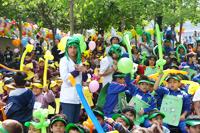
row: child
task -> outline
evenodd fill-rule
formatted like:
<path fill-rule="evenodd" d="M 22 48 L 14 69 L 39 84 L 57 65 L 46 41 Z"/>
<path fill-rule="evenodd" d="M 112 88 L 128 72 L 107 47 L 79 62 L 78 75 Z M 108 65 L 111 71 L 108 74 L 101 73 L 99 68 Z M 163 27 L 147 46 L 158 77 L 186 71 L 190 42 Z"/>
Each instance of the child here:
<path fill-rule="evenodd" d="M 120 133 L 129 133 L 131 132 L 127 129 L 129 128 L 132 121 L 125 116 L 120 114 L 117 114 L 113 115 L 113 118 L 107 118 L 106 121 L 113 126 L 113 128 L 119 132 Z"/>
<path fill-rule="evenodd" d="M 55 101 L 55 97 L 52 91 L 50 89 L 49 91 L 47 87 L 44 87 L 45 94 L 44 92 L 43 94 L 43 88 L 42 84 L 38 82 L 37 84 L 36 82 L 32 84 L 32 92 L 34 93 L 35 97 L 35 102 L 36 100 L 35 107 L 36 108 L 47 108 L 49 104 Z"/>
<path fill-rule="evenodd" d="M 165 117 L 165 115 L 157 110 L 153 110 L 155 111 L 151 111 L 149 114 L 149 120 L 151 121 L 149 121 L 151 125 L 154 125 L 154 123 L 157 127 L 157 131 L 158 130 L 164 133 L 170 133 L 169 129 L 163 126 L 163 120 Z"/>
<path fill-rule="evenodd" d="M 142 100 L 151 106 L 148 106 L 150 107 L 142 109 L 138 112 L 136 112 L 140 115 L 142 115 L 147 113 L 154 109 L 156 106 L 156 102 L 154 98 L 151 93 L 150 94 L 149 87 L 150 81 L 148 77 L 143 75 L 144 76 L 141 76 L 138 82 L 138 86 L 136 86 L 130 83 L 128 85 L 129 89 L 129 93 L 133 96 L 137 97 L 138 99 Z"/>
<path fill-rule="evenodd" d="M 6 133 L 24 133 L 22 124 L 15 120 L 8 119 L 8 120 L 3 121 L 2 126 L 3 131 Z"/>
<path fill-rule="evenodd" d="M 67 124 L 68 123 L 65 115 L 58 114 L 54 116 L 53 116 L 50 121 L 50 129 L 51 133 L 65 133 L 65 128 Z"/>
<path fill-rule="evenodd" d="M 41 129 L 37 129 L 34 125 L 40 121 L 37 120 L 33 120 L 29 122 L 27 122 L 26 121 L 25 126 L 28 127 L 28 133 L 41 133 Z"/>
<path fill-rule="evenodd" d="M 110 117 L 112 117 L 113 112 L 114 113 L 118 113 L 119 109 L 118 98 L 120 93 L 125 91 L 127 89 L 125 83 L 125 78 L 124 80 L 125 75 L 126 74 L 124 74 L 117 72 L 113 75 L 113 81 L 109 86 L 107 92 L 106 100 L 103 108 L 103 113 L 104 111 L 105 116 Z"/>
<path fill-rule="evenodd" d="M 27 121 L 29 121 L 32 119 L 32 115 L 35 99 L 34 95 L 31 90 L 27 89 L 24 87 L 26 83 L 26 82 L 25 78 L 27 77 L 25 73 L 21 72 L 17 72 L 14 77 L 14 80 L 16 85 L 16 89 L 11 91 L 8 97 L 8 100 L 5 108 L 5 112 L 8 119 L 12 119 L 17 120 L 21 123 L 23 124 Z"/>
<path fill-rule="evenodd" d="M 200 131 L 200 117 L 196 115 L 192 116 L 188 116 L 186 120 L 186 124 L 188 133 L 199 133 Z"/>
<path fill-rule="evenodd" d="M 93 112 L 99 122 L 102 127 L 105 133 L 106 132 L 112 131 L 112 127 L 104 121 L 104 116 L 103 112 L 102 112 L 98 110 L 93 110 Z"/>
<path fill-rule="evenodd" d="M 69 123 L 66 128 L 66 133 L 84 133 L 84 132 L 80 127 L 73 123 Z"/>
<path fill-rule="evenodd" d="M 171 95 L 182 98 L 183 102 L 182 112 L 181 114 L 180 121 L 178 126 L 179 130 L 181 130 L 182 133 L 187 133 L 185 123 L 185 119 L 186 115 L 190 112 L 190 99 L 188 95 L 184 92 L 180 90 L 181 85 L 180 80 L 181 80 L 179 76 L 175 75 L 170 75 L 166 77 L 167 84 L 168 82 L 167 88 L 165 87 L 159 87 L 159 88 L 155 90 L 156 94 L 156 98 L 158 102 L 157 101 L 158 107 L 159 108 L 161 106 L 162 100 L 165 95 Z"/>
<path fill-rule="evenodd" d="M 55 98 L 59 98 L 60 96 L 60 88 L 57 82 L 55 81 L 51 81 L 50 86 L 50 88 L 54 94 Z"/>

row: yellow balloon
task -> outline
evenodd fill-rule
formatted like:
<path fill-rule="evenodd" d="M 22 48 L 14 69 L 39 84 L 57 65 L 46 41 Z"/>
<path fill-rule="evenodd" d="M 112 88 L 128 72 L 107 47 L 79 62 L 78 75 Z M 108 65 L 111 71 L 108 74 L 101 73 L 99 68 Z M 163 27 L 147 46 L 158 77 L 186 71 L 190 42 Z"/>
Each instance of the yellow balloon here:
<path fill-rule="evenodd" d="M 33 45 L 29 44 L 26 45 L 26 50 L 23 52 L 22 57 L 20 63 L 20 71 L 23 71 L 24 61 L 26 54 L 32 52 L 32 51 L 34 47 Z"/>
<path fill-rule="evenodd" d="M 65 49 L 67 42 L 67 37 L 63 37 L 60 41 L 58 45 L 58 49 L 63 52 L 65 51 Z"/>
<path fill-rule="evenodd" d="M 190 85 L 189 86 L 188 91 L 189 94 L 194 95 L 195 93 L 200 87 L 199 83 L 192 81 L 186 80 L 182 80 L 181 83 L 186 84 Z"/>
<path fill-rule="evenodd" d="M 48 49 L 45 53 L 44 57 L 45 59 L 44 69 L 43 80 L 43 87 L 46 87 L 47 81 L 47 74 L 48 66 L 48 62 L 49 60 L 53 60 L 54 58 L 50 51 Z"/>

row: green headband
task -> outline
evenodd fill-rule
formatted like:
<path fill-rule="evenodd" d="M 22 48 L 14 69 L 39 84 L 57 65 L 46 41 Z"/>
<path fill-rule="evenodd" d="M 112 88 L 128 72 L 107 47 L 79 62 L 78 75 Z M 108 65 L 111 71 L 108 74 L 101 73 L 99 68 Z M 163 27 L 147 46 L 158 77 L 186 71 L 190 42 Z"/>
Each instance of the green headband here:
<path fill-rule="evenodd" d="M 77 130 L 81 133 L 84 133 L 84 131 L 76 125 L 72 123 L 69 123 L 66 127 L 66 131 L 67 133 L 73 128 L 79 129 Z"/>
<path fill-rule="evenodd" d="M 143 83 L 153 84 L 148 80 L 139 80 L 138 84 Z"/>
<path fill-rule="evenodd" d="M 193 126 L 200 125 L 200 120 L 186 120 L 186 124 L 190 126 Z"/>
<path fill-rule="evenodd" d="M 176 81 L 180 81 L 180 78 L 176 76 L 168 76 L 165 80 L 167 81 L 172 78 L 173 79 L 178 80 Z"/>
<path fill-rule="evenodd" d="M 125 74 L 118 74 L 113 76 L 116 78 L 123 78 L 127 75 Z"/>
<path fill-rule="evenodd" d="M 49 124 L 52 125 L 56 122 L 59 121 L 60 121 L 64 123 L 66 126 L 67 124 L 67 122 L 62 118 L 58 117 L 58 118 L 53 119 L 51 123 Z"/>
<path fill-rule="evenodd" d="M 149 116 L 149 120 L 152 120 L 150 119 L 157 117 L 155 116 L 161 115 L 163 119 L 164 117 L 165 119 L 165 115 L 163 113 L 159 112 L 156 112 L 154 113 Z"/>
<path fill-rule="evenodd" d="M 120 117 L 121 118 L 123 119 L 128 126 L 130 126 L 130 122 L 128 118 L 126 116 L 119 114 L 115 114 L 115 116 L 114 114 L 112 118 L 115 120 Z"/>
<path fill-rule="evenodd" d="M 8 132 L 2 125 L 1 123 L 0 126 L 0 132 L 3 133 L 8 133 Z"/>

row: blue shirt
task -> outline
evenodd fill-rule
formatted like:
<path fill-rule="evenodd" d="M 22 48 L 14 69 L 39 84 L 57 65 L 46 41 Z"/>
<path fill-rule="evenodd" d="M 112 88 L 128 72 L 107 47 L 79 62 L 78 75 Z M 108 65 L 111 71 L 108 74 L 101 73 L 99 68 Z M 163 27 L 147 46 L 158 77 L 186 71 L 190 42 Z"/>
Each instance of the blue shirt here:
<path fill-rule="evenodd" d="M 118 103 L 118 97 L 119 93 L 123 92 L 127 89 L 125 85 L 117 83 L 118 82 L 111 82 L 110 86 L 108 87 L 106 99 L 103 109 L 103 111 L 105 115 L 105 116 L 110 117 L 113 112 L 113 111 L 115 107 Z"/>
<path fill-rule="evenodd" d="M 129 92 L 132 96 L 136 96 L 138 98 L 142 100 L 151 106 L 147 107 L 149 108 L 144 108 L 144 113 L 145 113 L 149 112 L 155 108 L 156 108 L 156 101 L 155 99 L 149 91 L 145 93 L 138 88 L 134 85 L 133 84 L 129 84 L 128 86 Z"/>
<path fill-rule="evenodd" d="M 186 111 L 189 112 L 190 112 L 191 101 L 189 95 L 183 91 L 179 90 L 176 91 L 174 90 L 169 89 L 165 87 L 160 87 L 154 92 L 156 92 L 156 96 L 155 96 L 157 101 L 157 105 L 159 109 L 161 106 L 162 100 L 165 94 L 166 95 L 171 95 L 176 96 L 182 98 L 183 104 L 182 109 L 182 113 Z"/>

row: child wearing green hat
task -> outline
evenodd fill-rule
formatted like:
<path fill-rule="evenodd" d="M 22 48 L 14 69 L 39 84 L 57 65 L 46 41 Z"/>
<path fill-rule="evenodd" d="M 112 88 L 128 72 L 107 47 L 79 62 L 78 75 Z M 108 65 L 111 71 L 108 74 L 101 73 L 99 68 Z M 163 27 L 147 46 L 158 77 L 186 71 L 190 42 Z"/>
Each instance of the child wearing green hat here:
<path fill-rule="evenodd" d="M 185 119 L 187 115 L 190 111 L 190 105 L 191 101 L 189 95 L 186 93 L 180 90 L 181 84 L 181 80 L 180 76 L 172 74 L 171 74 L 167 76 L 165 80 L 167 81 L 167 87 L 164 87 L 160 86 L 159 88 L 155 88 L 156 90 L 155 89 L 156 94 L 155 98 L 157 99 L 157 104 L 158 108 L 160 108 L 162 101 L 165 95 L 170 95 L 178 97 L 182 99 L 183 105 L 181 110 L 181 114 L 180 121 L 178 126 L 179 130 L 183 133 L 187 133 L 186 129 L 185 120 Z"/>
<path fill-rule="evenodd" d="M 68 123 L 65 115 L 61 114 L 58 114 L 54 116 L 50 119 L 50 129 L 51 133 L 65 133 L 65 127 L 66 127 Z"/>
<path fill-rule="evenodd" d="M 200 133 L 200 117 L 196 115 L 192 116 L 188 116 L 186 120 L 187 132 L 190 133 Z"/>
<path fill-rule="evenodd" d="M 163 132 L 164 133 L 170 133 L 170 130 L 167 128 L 163 126 L 163 120 L 165 117 L 165 115 L 161 112 L 157 110 L 154 110 L 149 113 L 149 117 L 148 118 L 151 125 L 157 127 L 153 129 L 156 130 Z M 158 131 L 154 131 L 156 132 Z"/>
<path fill-rule="evenodd" d="M 41 129 L 35 127 L 35 124 L 39 122 L 40 121 L 36 119 L 25 123 L 25 126 L 28 127 L 28 133 L 41 133 Z"/>
<path fill-rule="evenodd" d="M 84 133 L 84 130 L 77 125 L 73 123 L 69 123 L 66 128 L 66 133 Z"/>
<path fill-rule="evenodd" d="M 107 121 L 103 120 L 105 119 L 103 112 L 102 112 L 98 110 L 93 110 L 93 112 L 99 122 L 102 127 L 104 131 L 104 132 L 108 132 L 113 130 L 112 126 L 105 122 Z"/>
<path fill-rule="evenodd" d="M 126 89 L 127 91 L 127 88 L 125 84 L 125 79 L 124 79 L 126 75 L 122 73 L 118 72 L 115 72 L 113 76 L 113 80 L 110 84 L 107 90 L 107 94 L 105 103 L 103 107 L 103 111 L 106 117 L 113 117 L 111 116 L 115 113 L 118 113 L 120 111 L 119 104 L 120 101 L 118 100 L 119 96 L 120 93 L 125 91 Z"/>
<path fill-rule="evenodd" d="M 148 77 L 143 75 L 141 75 L 139 80 L 137 84 L 138 84 L 137 86 L 132 84 L 133 83 L 130 83 L 128 84 L 129 90 L 130 95 L 133 97 L 135 97 L 147 103 L 148 105 L 149 103 L 149 107 L 142 109 L 138 112 L 136 112 L 140 115 L 146 114 L 148 113 L 155 108 L 156 108 L 156 103 L 155 98 L 154 98 L 149 90 L 149 84 L 151 84 L 151 83 Z M 132 104 L 131 106 L 133 106 Z"/>

